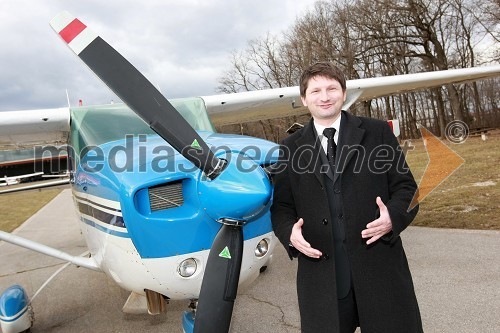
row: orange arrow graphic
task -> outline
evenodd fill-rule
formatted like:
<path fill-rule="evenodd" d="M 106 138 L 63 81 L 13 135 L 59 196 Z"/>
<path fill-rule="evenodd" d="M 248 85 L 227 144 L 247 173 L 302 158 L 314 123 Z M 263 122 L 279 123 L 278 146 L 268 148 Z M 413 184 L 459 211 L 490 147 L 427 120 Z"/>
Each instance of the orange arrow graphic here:
<path fill-rule="evenodd" d="M 462 158 L 424 127 L 421 125 L 420 130 L 429 159 L 427 166 L 418 188 L 410 204 L 408 211 L 412 210 L 412 209 L 464 163 L 466 161 Z"/>

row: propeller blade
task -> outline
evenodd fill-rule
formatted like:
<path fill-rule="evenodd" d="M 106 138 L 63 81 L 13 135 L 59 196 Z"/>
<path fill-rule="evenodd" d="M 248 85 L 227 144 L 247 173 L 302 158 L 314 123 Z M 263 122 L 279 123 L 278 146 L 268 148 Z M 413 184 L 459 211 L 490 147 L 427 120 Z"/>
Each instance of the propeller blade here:
<path fill-rule="evenodd" d="M 217 158 L 198 134 L 167 100 L 137 69 L 112 47 L 80 21 L 67 12 L 62 12 L 51 20 L 50 25 L 62 38 L 68 45 L 101 80 L 157 133 L 185 157 L 205 173 L 210 179 L 214 179 L 223 169 L 224 161 Z"/>
<path fill-rule="evenodd" d="M 210 251 L 202 284 L 195 318 L 194 329 L 194 333 L 227 333 L 229 329 L 233 310 L 234 302 L 237 292 L 243 253 L 243 232 L 241 226 L 229 225 L 223 224 L 215 238 Z"/>

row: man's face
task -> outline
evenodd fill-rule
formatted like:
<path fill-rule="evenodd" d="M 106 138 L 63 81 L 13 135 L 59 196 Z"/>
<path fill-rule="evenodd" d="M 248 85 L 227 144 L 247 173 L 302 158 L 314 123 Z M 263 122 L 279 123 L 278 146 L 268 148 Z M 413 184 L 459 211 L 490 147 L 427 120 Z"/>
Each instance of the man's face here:
<path fill-rule="evenodd" d="M 304 106 L 308 107 L 309 111 L 316 122 L 325 126 L 328 126 L 336 120 L 340 114 L 342 106 L 346 99 L 346 94 L 343 90 L 339 82 L 333 79 L 321 76 L 317 76 L 310 79 L 306 91 L 305 97 L 300 97 Z"/>

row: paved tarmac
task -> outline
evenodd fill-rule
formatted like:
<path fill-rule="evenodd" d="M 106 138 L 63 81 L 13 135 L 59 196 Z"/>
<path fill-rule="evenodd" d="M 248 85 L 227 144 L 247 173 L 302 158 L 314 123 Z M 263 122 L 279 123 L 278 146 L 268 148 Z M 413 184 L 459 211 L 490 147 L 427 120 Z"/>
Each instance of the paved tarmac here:
<path fill-rule="evenodd" d="M 413 276 L 422 316 L 425 332 L 483 332 L 500 332 L 500 231 L 475 231 L 410 227 L 402 235 Z M 157 316 L 124 314 L 121 310 L 129 294 L 121 289 L 103 274 L 70 265 L 48 283 L 32 302 L 35 313 L 35 323 L 32 329 L 33 333 L 71 332 L 76 333 L 107 332 L 162 332 L 181 333 L 181 315 L 187 306 L 187 302 L 170 302 L 168 312 Z M 275 252 L 273 264 L 247 290 L 240 290 L 233 315 L 231 333 L 300 333 L 295 286 L 296 261 L 290 261 L 282 248 L 278 247 Z M 86 247 L 77 225 L 70 191 L 65 189 L 62 193 L 15 231 L 17 235 L 31 239 L 76 255 L 86 251 Z M 65 265 L 58 260 L 8 244 L 0 242 L 0 292 L 15 283 L 23 285 L 32 296 L 51 275 Z"/>

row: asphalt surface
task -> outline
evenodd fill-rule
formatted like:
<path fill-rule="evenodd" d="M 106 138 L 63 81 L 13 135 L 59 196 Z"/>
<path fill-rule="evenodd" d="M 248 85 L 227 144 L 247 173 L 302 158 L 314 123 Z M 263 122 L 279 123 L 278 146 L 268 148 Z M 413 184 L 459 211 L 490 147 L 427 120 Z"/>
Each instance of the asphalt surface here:
<path fill-rule="evenodd" d="M 425 332 L 500 332 L 500 232 L 441 229 L 410 227 L 402 235 L 413 276 Z M 181 313 L 187 309 L 188 302 L 170 302 L 167 312 L 157 316 L 124 314 L 121 310 L 129 294 L 120 288 L 103 274 L 70 265 L 50 281 L 32 302 L 35 313 L 35 322 L 31 332 L 72 332 L 76 333 L 99 332 L 181 332 Z M 273 263 L 247 290 L 240 290 L 233 315 L 231 332 L 274 333 L 300 333 L 300 328 L 295 287 L 296 261 L 290 261 L 281 246 L 275 251 Z M 31 239 L 76 255 L 86 252 L 86 247 L 77 225 L 70 191 L 65 189 L 62 193 L 15 231 L 17 235 Z M 59 269 L 65 265 L 58 260 L 0 241 L 0 292 L 15 283 L 22 285 L 31 296 Z"/>

